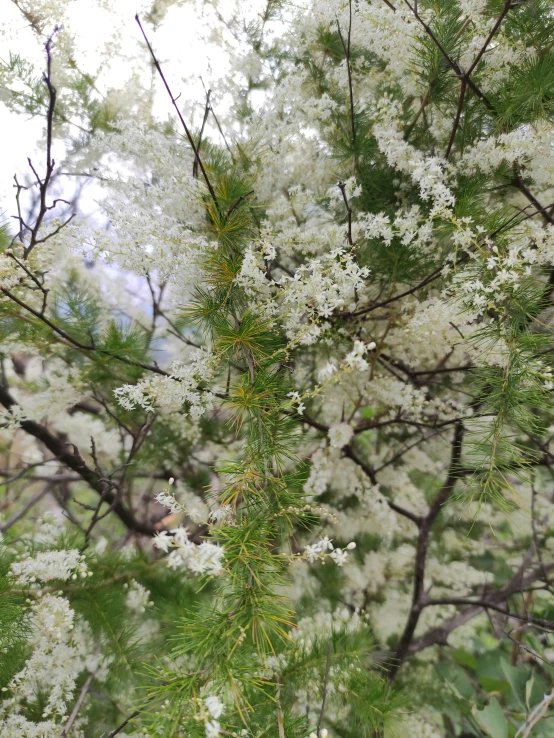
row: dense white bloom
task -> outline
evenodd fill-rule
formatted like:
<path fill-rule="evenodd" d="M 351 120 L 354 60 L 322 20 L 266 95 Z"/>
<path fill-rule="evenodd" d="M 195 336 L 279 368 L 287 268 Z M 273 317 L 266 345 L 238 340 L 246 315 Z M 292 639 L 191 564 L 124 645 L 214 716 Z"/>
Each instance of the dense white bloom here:
<path fill-rule="evenodd" d="M 213 407 L 213 397 L 212 392 L 198 388 L 199 382 L 209 382 L 213 375 L 213 358 L 209 352 L 195 349 L 191 353 L 191 360 L 189 364 L 184 364 L 176 362 L 170 367 L 170 375 L 161 377 L 157 375 L 142 380 L 133 386 L 128 384 L 114 390 L 118 402 L 126 409 L 131 410 L 138 405 L 147 411 L 153 411 L 156 406 L 171 409 L 178 409 L 188 414 L 194 419 L 201 417 L 204 413 Z"/>
<path fill-rule="evenodd" d="M 223 714 L 224 710 L 224 704 L 217 695 L 210 695 L 204 698 L 204 702 L 205 706 L 212 718 L 219 718 Z"/>
<path fill-rule="evenodd" d="M 45 582 L 56 579 L 62 580 L 75 579 L 79 576 L 84 577 L 90 573 L 83 555 L 76 549 L 68 550 L 41 552 L 33 556 L 28 557 L 21 561 L 12 563 L 11 572 L 20 584 L 27 584 L 39 581 Z"/>
<path fill-rule="evenodd" d="M 91 655 L 92 642 L 87 628 L 75 622 L 75 614 L 65 598 L 46 594 L 33 605 L 31 622 L 32 634 L 30 641 L 32 652 L 24 666 L 10 681 L 9 688 L 13 695 L 0 706 L 0 727 L 3 735 L 11 736 L 17 724 L 22 731 L 21 735 L 55 736 L 59 731 L 59 724 L 56 733 L 43 731 L 53 730 L 51 721 L 56 716 L 65 716 L 72 701 L 78 676 L 83 670 L 98 671 L 102 659 Z M 37 723 L 33 729 L 34 723 L 18 722 L 19 701 L 27 701 L 30 705 L 37 701 L 40 692 L 44 697 L 43 717 L 47 721 Z"/>
<path fill-rule="evenodd" d="M 350 441 L 354 433 L 352 426 L 343 422 L 338 424 L 331 426 L 328 433 L 329 437 L 329 442 L 331 447 L 340 449 L 347 445 Z"/>
<path fill-rule="evenodd" d="M 133 579 L 127 586 L 128 591 L 126 599 L 126 603 L 129 609 L 138 613 L 144 613 L 147 607 L 154 605 L 150 600 L 150 592 L 142 585 Z"/>
<path fill-rule="evenodd" d="M 197 575 L 218 575 L 222 573 L 223 567 L 224 548 L 208 541 L 204 541 L 197 545 L 189 540 L 187 529 L 181 526 L 171 531 L 173 535 L 169 535 L 166 530 L 154 536 L 154 545 L 165 552 L 172 551 L 167 558 L 168 567 L 175 569 L 187 569 Z"/>

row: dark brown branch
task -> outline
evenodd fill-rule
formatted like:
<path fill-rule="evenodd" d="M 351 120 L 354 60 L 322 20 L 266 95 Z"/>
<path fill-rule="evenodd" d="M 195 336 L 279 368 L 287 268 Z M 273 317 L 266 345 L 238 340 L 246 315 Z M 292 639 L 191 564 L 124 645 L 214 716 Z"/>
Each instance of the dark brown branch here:
<path fill-rule="evenodd" d="M 345 205 L 347 213 L 348 223 L 348 229 L 347 236 L 349 245 L 353 247 L 352 230 L 352 209 L 347 197 L 346 192 L 346 187 L 345 182 L 339 181 L 338 186 L 341 191 Z"/>
<path fill-rule="evenodd" d="M 412 6 L 408 0 L 404 0 L 405 3 L 412 12 L 417 20 L 422 26 L 433 41 L 449 65 L 460 79 L 464 78 L 465 74 L 457 61 L 453 59 L 444 48 L 430 27 L 421 17 L 418 12 L 417 7 Z M 470 77 L 467 77 L 467 83 L 470 88 L 485 105 L 490 110 L 494 109 L 492 103 Z"/>
<path fill-rule="evenodd" d="M 521 176 L 518 175 L 512 179 L 511 184 L 522 192 L 531 204 L 535 206 L 537 213 L 541 213 L 546 221 L 550 224 L 554 224 L 554 218 L 550 213 L 548 207 L 543 207 L 526 186 Z"/>
<path fill-rule="evenodd" d="M 140 714 L 141 710 L 136 710 L 128 716 L 117 728 L 108 735 L 108 738 L 113 738 L 121 732 L 127 725 L 131 721 Z"/>
<path fill-rule="evenodd" d="M 38 181 L 40 196 L 40 200 L 39 209 L 35 223 L 31 231 L 29 244 L 23 253 L 26 259 L 38 242 L 38 234 L 44 218 L 48 210 L 46 203 L 48 188 L 54 170 L 55 162 L 52 155 L 53 122 L 56 100 L 56 90 L 52 83 L 51 74 L 51 48 L 54 36 L 60 29 L 56 27 L 46 42 L 45 47 L 47 62 L 47 68 L 46 72 L 43 76 L 43 81 L 47 88 L 48 92 L 48 105 L 46 119 L 47 124 L 46 137 L 46 169 L 43 181 L 38 177 L 30 159 L 28 161 Z"/>
<path fill-rule="evenodd" d="M 27 188 L 19 184 L 17 177 L 17 175 L 14 175 L 14 179 L 15 183 L 14 187 L 16 188 L 16 203 L 17 207 L 18 215 L 13 217 L 19 222 L 19 226 L 18 237 L 20 242 L 23 242 L 24 234 L 25 229 L 28 227 L 24 220 L 22 216 L 20 197 L 22 190 L 27 190 Z"/>
<path fill-rule="evenodd" d="M 56 235 L 76 217 L 76 213 L 72 213 L 68 218 L 55 229 L 44 237 L 40 239 L 36 239 L 33 246 L 43 243 L 47 241 L 51 238 Z M 28 255 L 29 251 L 27 251 L 26 256 Z M 51 208 L 47 208 L 48 211 Z"/>
<path fill-rule="evenodd" d="M 97 347 L 93 344 L 84 344 L 74 338 L 65 331 L 57 326 L 44 315 L 25 303 L 7 289 L 0 286 L 0 291 L 21 307 L 49 326 L 54 332 L 75 347 L 81 350 L 90 351 L 96 351 L 101 354 L 108 356 L 122 363 L 132 366 L 136 366 L 163 376 L 171 376 L 166 372 L 155 365 L 151 365 L 141 362 L 128 359 Z"/>
<path fill-rule="evenodd" d="M 552 209 L 554 206 L 554 202 L 548 205 L 537 209 L 535 203 L 530 203 L 530 204 L 518 210 L 514 216 L 513 216 L 505 223 L 490 234 L 490 238 L 493 238 L 506 228 L 521 215 L 522 215 L 530 208 L 534 206 L 535 210 L 521 219 L 517 224 L 517 225 L 548 210 L 548 214 L 552 215 Z"/>
<path fill-rule="evenodd" d="M 442 275 L 443 265 L 433 272 L 421 282 L 415 286 L 398 295 L 392 297 L 379 303 L 376 303 L 368 307 L 349 313 L 337 313 L 336 317 L 346 318 L 357 317 L 361 315 L 365 315 L 375 310 L 397 301 L 416 292 L 439 278 Z"/>
<path fill-rule="evenodd" d="M 250 190 L 250 191 L 240 196 L 228 211 L 226 216 L 227 220 L 228 220 L 230 216 L 239 205 L 249 196 L 254 193 L 254 190 Z"/>
<path fill-rule="evenodd" d="M 41 310 L 41 314 L 44 314 L 46 307 L 47 298 L 49 290 L 46 289 L 40 279 L 28 268 L 24 262 L 19 260 L 10 248 L 5 252 L 8 257 L 12 258 L 23 271 L 27 274 L 37 287 L 41 291 L 43 295 L 43 301 Z"/>
<path fill-rule="evenodd" d="M 454 142 L 457 131 L 460 123 L 462 111 L 464 106 L 465 96 L 467 88 L 467 79 L 464 77 L 461 82 L 460 92 L 457 110 L 453 126 L 445 154 L 445 159 L 449 158 Z"/>
<path fill-rule="evenodd" d="M 375 471 L 361 460 L 354 451 L 351 445 L 349 445 L 343 448 L 343 454 L 359 466 L 375 485 L 377 481 L 375 474 Z M 391 509 L 398 514 L 409 519 L 419 527 L 422 523 L 422 518 L 416 514 L 398 505 L 393 501 L 387 498 L 386 501 L 390 509 Z"/>
<path fill-rule="evenodd" d="M 488 593 L 486 597 L 477 602 L 472 604 L 471 600 L 465 600 L 459 603 L 466 608 L 437 627 L 432 628 L 422 636 L 411 643 L 408 652 L 411 655 L 434 645 L 448 645 L 448 638 L 451 632 L 484 611 L 484 602 L 488 608 L 495 609 L 517 592 L 524 591 L 535 582 L 542 580 L 544 576 L 542 567 L 530 572 L 527 576 L 522 578 L 519 571 L 504 588 Z M 554 563 L 546 564 L 546 573 L 554 571 Z M 519 618 L 510 612 L 509 617 Z M 554 623 L 550 623 L 549 631 L 553 627 Z"/>
<path fill-rule="evenodd" d="M 421 521 L 416 550 L 412 603 L 409 615 L 389 672 L 389 680 L 393 680 L 408 654 L 425 601 L 424 583 L 426 562 L 431 528 L 442 507 L 451 494 L 458 478 L 458 470 L 460 465 L 464 428 L 460 422 L 455 428 L 449 468 L 445 482 L 431 505 L 427 514 Z"/>
<path fill-rule="evenodd" d="M 470 80 L 470 76 L 475 69 L 500 26 L 506 15 L 512 6 L 511 0 L 505 0 L 504 7 L 501 13 L 490 32 L 488 36 L 473 62 L 469 68 L 464 74 L 461 80 L 461 85 L 458 106 L 453 127 L 444 158 L 448 159 L 451 152 L 459 125 L 464 104 L 465 96 L 467 87 Z"/>
<path fill-rule="evenodd" d="M 115 502 L 113 511 L 128 528 L 136 533 L 152 536 L 159 528 L 148 523 L 137 519 L 132 512 L 125 507 L 120 501 L 116 501 L 114 491 L 106 488 L 106 480 L 102 479 L 95 471 L 88 466 L 74 445 L 70 451 L 70 445 L 65 443 L 52 433 L 44 426 L 34 421 L 28 420 L 22 420 L 21 427 L 24 431 L 38 440 L 63 464 L 77 474 L 110 505 Z M 0 404 L 10 412 L 17 404 L 5 386 L 0 386 Z"/>
<path fill-rule="evenodd" d="M 226 148 L 232 159 L 233 163 L 235 163 L 235 159 L 233 153 L 225 135 L 218 118 L 212 105 L 210 105 L 209 113 L 210 111 L 213 117 L 219 132 L 225 144 Z M 200 77 L 203 87 L 207 94 L 207 91 L 203 81 L 202 77 Z"/>
<path fill-rule="evenodd" d="M 508 12 L 513 6 L 511 0 L 505 0 L 504 7 L 501 13 L 490 32 L 488 36 L 473 62 L 465 75 L 467 79 L 475 69 L 498 30 Z"/>
<path fill-rule="evenodd" d="M 549 620 L 542 618 L 536 618 L 532 617 L 527 614 L 522 615 L 504 608 L 500 607 L 500 605 L 487 599 L 446 598 L 440 598 L 426 601 L 423 606 L 425 607 L 432 606 L 443 606 L 447 605 L 468 606 L 478 606 L 485 610 L 489 609 L 499 613 L 506 617 L 531 625 L 537 626 L 542 629 L 554 633 L 554 621 Z"/>

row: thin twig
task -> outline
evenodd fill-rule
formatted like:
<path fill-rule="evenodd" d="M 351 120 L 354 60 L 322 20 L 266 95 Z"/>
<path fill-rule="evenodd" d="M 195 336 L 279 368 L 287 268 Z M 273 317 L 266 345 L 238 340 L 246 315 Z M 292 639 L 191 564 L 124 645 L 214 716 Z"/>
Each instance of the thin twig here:
<path fill-rule="evenodd" d="M 154 695 L 148 699 L 142 707 L 136 710 L 132 713 L 113 731 L 106 738 L 114 738 L 118 734 L 126 727 L 128 723 L 140 714 L 145 707 L 156 699 L 156 695 Z"/>
<path fill-rule="evenodd" d="M 339 181 L 338 186 L 341 191 L 347 212 L 348 224 L 348 229 L 347 236 L 349 245 L 353 247 L 352 230 L 352 209 L 347 197 L 346 192 L 346 187 L 345 182 Z"/>
<path fill-rule="evenodd" d="M 48 105 L 46 119 L 47 123 L 46 138 L 46 169 L 43 181 L 38 177 L 30 159 L 28 160 L 31 168 L 35 174 L 39 184 L 40 198 L 40 204 L 39 209 L 35 223 L 31 230 L 29 243 L 24 252 L 25 259 L 29 256 L 38 241 L 38 234 L 42 223 L 48 209 L 46 204 L 46 200 L 49 184 L 54 170 L 55 162 L 52 155 L 53 120 L 56 101 L 56 88 L 53 86 L 51 76 L 51 65 L 52 61 L 51 52 L 51 48 L 54 36 L 60 29 L 57 25 L 45 44 L 45 48 L 47 60 L 47 68 L 46 72 L 43 76 L 43 81 L 47 88 L 48 92 Z"/>
<path fill-rule="evenodd" d="M 445 154 L 445 159 L 449 158 L 454 142 L 457 131 L 460 123 L 462 111 L 464 106 L 465 96 L 467 88 L 467 79 L 464 77 L 461 82 L 460 92 L 457 110 L 453 126 Z"/>
<path fill-rule="evenodd" d="M 450 56 L 427 23 L 422 19 L 418 12 L 417 7 L 412 6 L 408 0 L 403 1 L 412 12 L 417 20 L 422 26 L 433 41 L 449 65 L 454 71 L 457 77 L 461 79 L 466 75 L 457 61 Z M 489 99 L 470 77 L 467 77 L 467 83 L 470 88 L 485 105 L 489 110 L 493 110 L 493 105 Z"/>
<path fill-rule="evenodd" d="M 194 160 L 193 165 L 193 176 L 196 180 L 198 177 L 198 156 L 199 156 L 202 143 L 203 134 L 210 109 L 210 105 L 211 89 L 208 89 L 206 95 L 206 100 L 204 114 L 197 145 L 197 155 Z"/>
<path fill-rule="evenodd" d="M 219 204 L 215 192 L 207 174 L 196 145 L 189 129 L 181 113 L 179 108 L 163 72 L 160 64 L 147 37 L 137 13 L 135 19 L 140 29 L 152 57 L 153 62 L 160 76 L 178 116 L 198 163 L 211 198 L 218 212 L 220 212 Z"/>
<path fill-rule="evenodd" d="M 211 112 L 219 132 L 222 137 L 225 144 L 226 148 L 232 159 L 233 163 L 235 163 L 235 159 L 231 148 L 228 142 L 212 104 L 210 104 L 210 108 L 209 112 Z M 200 79 L 205 90 L 207 93 L 206 87 L 201 76 Z"/>
<path fill-rule="evenodd" d="M 426 596 L 424 586 L 426 562 L 431 528 L 436 518 L 451 494 L 458 478 L 458 471 L 461 459 L 464 428 L 462 424 L 458 423 L 455 429 L 452 444 L 451 457 L 446 480 L 431 505 L 427 514 L 421 521 L 416 550 L 412 603 L 409 615 L 389 672 L 389 681 L 393 680 L 407 655 L 424 606 Z"/>
<path fill-rule="evenodd" d="M 94 672 L 90 672 L 88 677 L 83 686 L 70 716 L 62 731 L 60 738 L 67 738 L 72 727 L 79 713 L 94 677 Z"/>
<path fill-rule="evenodd" d="M 0 533 L 5 533 L 50 491 L 51 487 L 51 484 L 46 484 L 43 488 L 36 493 L 22 508 L 9 519 L 7 521 L 0 525 Z"/>
<path fill-rule="evenodd" d="M 230 216 L 237 207 L 249 196 L 254 193 L 254 190 L 250 190 L 250 191 L 240 196 L 237 200 L 231 207 L 228 211 L 226 215 L 226 219 L 228 220 Z"/>
<path fill-rule="evenodd" d="M 554 699 L 554 687 L 550 693 L 550 694 L 544 696 L 543 700 L 533 709 L 526 721 L 518 730 L 515 737 L 516 738 L 521 734 L 523 738 L 527 738 L 529 737 L 534 726 L 543 718 L 546 711 Z"/>

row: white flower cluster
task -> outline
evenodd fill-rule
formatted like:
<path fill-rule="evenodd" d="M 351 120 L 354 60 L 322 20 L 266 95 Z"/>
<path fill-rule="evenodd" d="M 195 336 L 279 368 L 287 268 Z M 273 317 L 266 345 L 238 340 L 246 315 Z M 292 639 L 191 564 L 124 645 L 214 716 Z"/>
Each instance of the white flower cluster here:
<path fill-rule="evenodd" d="M 260 260 L 255 251 L 251 248 L 247 248 L 244 253 L 243 259 L 239 273 L 234 281 L 243 288 L 248 295 L 252 297 L 260 296 L 266 298 L 270 296 L 269 288 L 270 282 L 267 278 L 265 273 L 260 267 Z M 270 255 L 274 255 L 275 250 L 271 247 Z"/>
<path fill-rule="evenodd" d="M 155 498 L 158 503 L 169 510 L 170 514 L 186 514 L 193 522 L 208 524 L 214 524 L 222 521 L 229 515 L 230 509 L 226 506 L 220 506 L 209 509 L 205 502 L 179 482 L 177 482 L 180 496 L 185 497 L 186 505 L 178 500 L 175 495 L 171 494 L 167 488 L 156 494 Z M 174 485 L 175 480 L 171 477 L 168 481 L 170 487 Z"/>
<path fill-rule="evenodd" d="M 224 704 L 217 695 L 209 695 L 201 700 L 200 710 L 197 718 L 204 721 L 205 732 L 206 738 L 218 738 L 221 732 L 221 726 L 218 719 L 224 712 Z"/>
<path fill-rule="evenodd" d="M 348 530 L 351 535 L 370 531 L 380 536 L 389 536 L 398 526 L 397 516 L 390 508 L 378 485 L 373 485 L 354 462 L 347 458 L 341 457 L 338 448 L 318 448 L 312 456 L 312 463 L 309 476 L 304 488 L 307 495 L 319 496 L 331 488 L 335 496 L 335 507 L 326 503 L 326 508 L 332 515 L 337 530 Z M 355 515 L 351 515 L 353 510 L 341 508 L 341 500 L 355 496 L 358 501 Z"/>
<path fill-rule="evenodd" d="M 62 361 L 54 358 L 47 362 L 37 357 L 28 362 L 25 375 L 28 380 L 35 380 L 36 384 L 32 393 L 24 392 L 15 387 L 14 396 L 17 401 L 16 413 L 12 424 L 16 427 L 24 420 L 43 421 L 47 418 L 49 422 L 56 423 L 61 418 L 67 415 L 66 411 L 82 399 L 83 391 L 77 370 L 73 367 L 68 366 Z M 91 441 L 89 435 L 86 441 Z"/>
<path fill-rule="evenodd" d="M 419 187 L 422 200 L 431 200 L 433 204 L 430 217 L 440 216 L 450 212 L 455 203 L 454 195 L 448 185 L 450 170 L 444 159 L 437 157 L 427 157 L 420 151 L 404 140 L 404 134 L 402 126 L 399 120 L 399 103 L 384 94 L 377 104 L 379 120 L 374 127 L 374 132 L 380 149 L 385 155 L 390 165 L 410 176 Z"/>
<path fill-rule="evenodd" d="M 22 278 L 22 274 L 15 261 L 11 256 L 11 249 L 7 252 L 0 252 L 0 285 L 5 289 L 12 291 L 18 286 Z M 3 292 L 0 292 L 0 299 L 8 299 Z"/>
<path fill-rule="evenodd" d="M 360 6 L 357 16 L 359 25 L 354 32 L 357 38 L 363 38 L 367 48 L 386 63 L 387 72 L 401 83 L 407 93 L 416 96 L 418 89 L 418 77 L 414 72 L 415 67 L 414 58 L 416 44 L 411 42 L 424 32 L 409 9 L 405 4 L 394 3 L 394 10 L 385 3 L 369 3 Z M 401 48 L 403 53 L 398 53 Z"/>
<path fill-rule="evenodd" d="M 57 738 L 66 719 L 68 708 L 73 702 L 77 679 L 84 670 L 98 674 L 102 679 L 106 663 L 102 663 L 102 657 L 95 654 L 94 645 L 88 630 L 84 625 L 76 621 L 74 612 L 65 598 L 52 595 L 43 595 L 33 604 L 31 620 L 32 632 L 29 642 L 32 652 L 22 669 L 15 674 L 3 691 L 10 694 L 0 702 L 0 733 L 3 738 Z M 42 701 L 42 719 L 37 722 L 28 720 L 21 709 L 22 703 L 32 706 L 38 705 L 39 695 Z M 81 725 L 81 716 L 75 725 Z"/>
<path fill-rule="evenodd" d="M 183 409 L 183 406 L 188 406 L 186 413 L 196 420 L 213 407 L 213 394 L 209 391 L 200 389 L 198 385 L 202 381 L 207 382 L 211 380 L 213 375 L 213 356 L 207 351 L 198 349 L 191 352 L 191 361 L 186 365 L 176 361 L 170 368 L 170 376 L 156 376 L 143 379 L 134 385 L 124 385 L 113 391 L 120 405 L 129 411 L 139 406 L 148 412 L 152 412 L 156 406 L 169 409 Z"/>
<path fill-rule="evenodd" d="M 458 229 L 452 239 L 472 256 L 478 269 L 460 271 L 454 278 L 452 290 L 474 314 L 481 315 L 490 308 L 503 312 L 506 300 L 526 284 L 525 280 L 532 272 L 532 268 L 538 266 L 551 266 L 554 262 L 554 227 L 550 225 L 543 227 L 538 223 L 528 220 L 511 231 L 509 244 L 499 246 L 484 236 L 482 227 L 472 225 L 469 219 L 463 218 L 458 221 L 451 219 Z"/>
<path fill-rule="evenodd" d="M 124 587 L 127 591 L 126 603 L 128 608 L 134 612 L 140 614 L 145 612 L 147 607 L 152 607 L 154 603 L 150 599 L 150 592 L 145 587 L 135 580 L 134 579 L 124 585 Z"/>
<path fill-rule="evenodd" d="M 554 152 L 552 146 L 552 132 L 549 124 L 538 123 L 534 126 L 523 126 L 507 133 L 489 137 L 476 143 L 465 152 L 460 161 L 460 167 L 471 172 L 479 171 L 486 174 L 498 168 L 503 164 L 512 165 L 517 165 L 523 177 L 530 177 L 540 186 L 549 185 L 552 180 L 552 174 L 554 167 Z"/>
<path fill-rule="evenodd" d="M 311 330 L 306 332 L 306 320 L 316 320 L 330 317 L 338 307 L 354 305 L 356 291 L 363 288 L 365 279 L 369 276 L 369 269 L 358 265 L 353 256 L 342 247 L 338 247 L 330 252 L 308 262 L 297 268 L 293 276 L 284 275 L 279 282 L 282 288 L 281 295 L 283 305 L 282 310 L 285 331 L 290 338 L 300 335 L 300 344 L 314 344 L 322 329 L 315 325 L 310 326 Z"/>
<path fill-rule="evenodd" d="M 20 561 L 12 562 L 11 573 L 17 580 L 19 584 L 25 585 L 39 581 L 46 582 L 53 580 L 62 580 L 75 579 L 79 576 L 84 577 L 93 575 L 89 571 L 83 555 L 77 549 L 41 552 Z"/>
<path fill-rule="evenodd" d="M 318 560 L 324 562 L 327 557 L 331 558 L 337 566 L 342 567 L 348 560 L 349 554 L 347 552 L 356 548 L 356 542 L 351 542 L 347 545 L 345 551 L 340 548 L 335 548 L 331 540 L 326 536 L 321 538 L 316 544 L 305 546 L 305 555 L 310 564 Z"/>
<path fill-rule="evenodd" d="M 354 434 L 354 429 L 350 424 L 343 422 L 330 426 L 328 433 L 329 439 L 329 443 L 332 448 L 340 449 L 347 445 L 348 445 Z"/>
<path fill-rule="evenodd" d="M 415 205 L 407 211 L 401 212 L 391 221 L 390 217 L 383 213 L 374 214 L 368 213 L 361 213 L 353 227 L 354 232 L 360 231 L 367 239 L 381 239 L 386 245 L 390 245 L 394 237 L 398 238 L 404 246 L 408 245 L 419 253 L 428 253 L 434 242 L 432 221 L 423 215 L 419 206 Z"/>
<path fill-rule="evenodd" d="M 359 340 L 355 340 L 353 350 L 349 352 L 345 358 L 345 362 L 348 367 L 357 371 L 362 372 L 368 369 L 369 365 L 367 361 L 364 357 L 368 350 L 373 350 L 377 345 L 373 342 L 367 344 Z"/>
<path fill-rule="evenodd" d="M 167 491 L 164 490 L 156 494 L 155 498 L 158 503 L 169 510 L 170 514 L 182 513 L 185 509 L 181 503 L 172 495 Z"/>
<path fill-rule="evenodd" d="M 222 574 L 223 567 L 224 548 L 208 541 L 204 541 L 198 545 L 189 540 L 187 528 L 180 526 L 170 531 L 162 531 L 154 536 L 154 545 L 159 549 L 167 553 L 171 550 L 167 559 L 168 567 L 175 569 L 187 569 L 197 575 L 207 575 L 216 576 Z"/>
<path fill-rule="evenodd" d="M 302 402 L 299 391 L 290 391 L 287 396 L 291 398 L 290 403 L 291 405 L 296 407 L 298 414 L 302 415 L 305 409 L 305 404 Z"/>

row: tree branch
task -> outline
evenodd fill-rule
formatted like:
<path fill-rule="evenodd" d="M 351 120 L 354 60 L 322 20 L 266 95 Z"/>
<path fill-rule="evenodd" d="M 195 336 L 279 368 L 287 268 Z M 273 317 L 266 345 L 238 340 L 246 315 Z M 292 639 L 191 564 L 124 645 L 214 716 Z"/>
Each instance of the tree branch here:
<path fill-rule="evenodd" d="M 452 443 L 451 458 L 447 477 L 441 489 L 429 509 L 428 513 L 421 521 L 417 543 L 413 589 L 412 606 L 392 664 L 389 671 L 389 681 L 393 680 L 407 655 L 424 605 L 425 596 L 424 587 L 425 569 L 431 528 L 443 505 L 450 495 L 457 481 L 461 457 L 464 428 L 462 424 L 458 423 L 455 429 Z"/>
<path fill-rule="evenodd" d="M 408 655 L 412 655 L 433 645 L 448 645 L 448 637 L 451 632 L 483 612 L 486 607 L 498 611 L 498 607 L 516 592 L 523 591 L 535 582 L 544 578 L 543 567 L 539 567 L 523 578 L 519 571 L 505 587 L 495 591 L 488 592 L 486 596 L 477 601 L 473 601 L 469 599 L 458 598 L 454 603 L 451 599 L 448 604 L 456 604 L 466 607 L 461 612 L 446 620 L 440 625 L 430 629 L 422 636 L 411 642 L 408 651 Z M 503 611 L 504 616 L 520 620 L 523 617 L 516 614 Z M 546 572 L 554 571 L 554 562 L 545 565 Z M 428 606 L 439 603 L 435 601 L 429 601 Z M 552 630 L 554 623 L 550 623 L 548 630 Z M 539 623 L 535 621 L 536 627 L 544 627 Z M 523 618 L 524 623 L 529 621 Z"/>
<path fill-rule="evenodd" d="M 34 421 L 28 420 L 22 420 L 21 427 L 24 431 L 38 440 L 63 464 L 77 474 L 96 492 L 103 497 L 104 501 L 113 506 L 113 511 L 126 526 L 135 533 L 151 536 L 161 528 L 137 519 L 131 510 L 126 508 L 116 496 L 112 489 L 106 489 L 107 483 L 95 471 L 88 466 L 74 445 L 73 451 L 69 451 L 69 444 L 65 443 L 53 434 L 44 426 Z M 0 403 L 10 412 L 16 406 L 16 402 L 5 387 L 0 385 Z"/>

